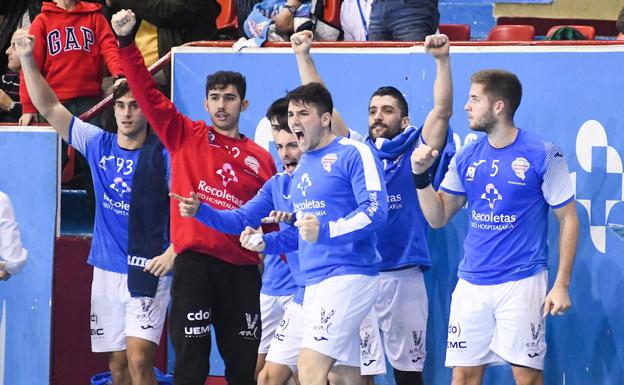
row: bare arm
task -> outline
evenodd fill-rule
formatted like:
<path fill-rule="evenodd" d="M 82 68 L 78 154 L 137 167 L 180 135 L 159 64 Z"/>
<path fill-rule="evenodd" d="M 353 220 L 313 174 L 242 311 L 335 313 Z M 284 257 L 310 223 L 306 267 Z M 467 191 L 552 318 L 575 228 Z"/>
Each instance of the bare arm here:
<path fill-rule="evenodd" d="M 417 185 L 417 193 L 420 206 L 424 216 L 431 227 L 436 228 L 440 228 L 446 225 L 455 214 L 466 202 L 466 197 L 463 195 L 456 195 L 447 193 L 443 191 L 436 192 L 431 185 L 431 177 L 426 174 L 433 163 L 439 154 L 438 150 L 434 149 L 427 145 L 421 145 L 415 149 L 411 156 L 412 173 L 415 175 L 415 180 L 424 178 L 426 187 Z M 454 172 L 452 162 L 449 172 Z M 429 183 L 425 182 L 429 177 Z"/>
<path fill-rule="evenodd" d="M 569 296 L 569 287 L 572 269 L 575 256 L 579 230 L 579 226 L 575 199 L 564 206 L 553 210 L 559 222 L 560 227 L 559 236 L 559 266 L 554 284 L 545 301 L 544 314 L 561 315 L 571 307 L 571 302 Z"/>
<path fill-rule="evenodd" d="M 302 85 L 304 85 L 315 82 L 327 87 L 317 70 L 314 62 L 309 52 L 312 45 L 313 36 L 311 31 L 302 31 L 291 35 L 291 44 L 295 53 L 297 64 Z M 332 113 L 331 129 L 333 133 L 339 136 L 348 137 L 349 133 L 348 128 L 338 111 L 335 108 Z"/>
<path fill-rule="evenodd" d="M 25 32 L 20 34 L 16 44 L 16 52 L 20 57 L 22 69 L 28 92 L 33 103 L 37 109 L 56 130 L 63 140 L 68 141 L 69 131 L 72 115 L 60 102 L 42 75 L 33 57 L 32 52 L 34 44 L 34 37 Z"/>
<path fill-rule="evenodd" d="M 436 78 L 434 84 L 433 96 L 434 100 L 434 107 L 429 113 L 425 121 L 422 134 L 425 142 L 431 147 L 437 149 L 441 149 L 445 146 L 449 122 L 452 113 L 453 95 L 451 69 L 449 51 L 449 39 L 444 35 L 429 35 L 425 41 L 425 48 L 427 52 L 434 56 L 436 65 Z"/>

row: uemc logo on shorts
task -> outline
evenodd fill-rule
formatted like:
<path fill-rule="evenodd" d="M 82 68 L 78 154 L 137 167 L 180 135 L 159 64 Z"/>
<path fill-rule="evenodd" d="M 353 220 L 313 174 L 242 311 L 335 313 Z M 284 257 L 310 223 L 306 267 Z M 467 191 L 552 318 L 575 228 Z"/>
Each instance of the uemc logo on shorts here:
<path fill-rule="evenodd" d="M 461 327 L 459 323 L 455 325 L 451 323 L 448 328 L 448 334 L 447 349 L 457 349 L 462 350 L 468 348 L 466 340 L 460 340 L 461 334 Z"/>
<path fill-rule="evenodd" d="M 90 332 L 91 336 L 96 336 L 100 337 L 104 335 L 104 329 L 98 327 L 99 321 L 97 314 L 98 313 L 91 313 L 90 317 L 91 327 Z"/>
<path fill-rule="evenodd" d="M 189 312 L 186 317 L 188 321 L 195 323 L 198 321 L 205 321 L 199 326 L 185 326 L 184 331 L 186 336 L 194 338 L 197 338 L 209 335 L 210 333 L 210 312 L 207 310 L 200 310 L 196 312 Z"/>

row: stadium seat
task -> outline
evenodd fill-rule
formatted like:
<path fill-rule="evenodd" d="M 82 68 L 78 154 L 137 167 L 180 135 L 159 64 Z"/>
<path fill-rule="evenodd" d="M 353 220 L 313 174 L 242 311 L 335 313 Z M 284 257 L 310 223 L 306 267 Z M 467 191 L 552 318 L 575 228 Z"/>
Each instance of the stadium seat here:
<path fill-rule="evenodd" d="M 69 183 L 73 178 L 75 173 L 75 169 L 76 157 L 74 148 L 68 145 L 67 150 L 68 160 L 62 170 L 61 177 L 61 183 L 64 184 Z"/>
<path fill-rule="evenodd" d="M 535 31 L 533 26 L 529 25 L 498 25 L 493 27 L 488 36 L 487 41 L 532 41 L 534 37 Z"/>
<path fill-rule="evenodd" d="M 576 25 L 558 25 L 550 28 L 546 35 L 547 38 L 553 35 L 555 31 L 563 27 L 570 27 L 574 28 L 580 32 L 584 37 L 585 35 L 586 40 L 594 40 L 596 34 L 594 26 Z"/>
<path fill-rule="evenodd" d="M 238 23 L 236 11 L 236 7 L 235 0 L 217 0 L 221 7 L 221 11 L 217 18 L 216 23 L 219 30 L 238 27 Z"/>
<path fill-rule="evenodd" d="M 448 36 L 449 40 L 454 41 L 470 41 L 470 25 L 466 24 L 439 24 L 439 32 Z"/>

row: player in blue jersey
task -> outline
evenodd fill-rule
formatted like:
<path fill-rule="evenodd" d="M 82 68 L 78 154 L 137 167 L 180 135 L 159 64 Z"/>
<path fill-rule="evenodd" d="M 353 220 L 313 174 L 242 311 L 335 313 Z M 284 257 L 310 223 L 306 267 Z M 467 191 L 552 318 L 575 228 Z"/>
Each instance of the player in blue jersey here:
<path fill-rule="evenodd" d="M 330 373 L 349 385 L 360 382 L 359 328 L 363 319 L 370 311 L 378 291 L 378 266 L 380 259 L 375 249 L 376 241 L 375 230 L 385 222 L 387 213 L 386 192 L 381 179 L 381 166 L 368 147 L 351 139 L 336 137 L 331 130 L 333 104 L 330 93 L 320 83 L 310 83 L 289 92 L 288 123 L 304 153 L 293 175 L 290 197 L 297 219 L 294 226 L 278 233 L 288 240 L 297 239 L 300 265 L 305 277 L 306 290 L 303 307 L 303 335 L 298 362 L 299 378 L 303 385 L 325 385 Z M 278 237 L 266 234 L 258 250 L 270 253 L 287 250 L 289 246 Z M 243 234 L 240 240 L 244 245 L 253 234 Z"/>
<path fill-rule="evenodd" d="M 263 385 L 283 385 L 290 376 L 295 366 L 300 342 L 289 333 L 297 328 L 289 322 L 280 324 L 283 318 L 294 319 L 302 303 L 305 283 L 300 271 L 296 252 L 286 254 L 287 263 L 277 254 L 265 255 L 261 294 L 261 311 L 262 333 L 258 364 L 258 384 Z M 172 193 L 172 197 L 180 201 L 179 206 L 182 217 L 194 217 L 201 222 L 220 231 L 231 234 L 240 234 L 247 227 L 257 228 L 263 221 L 280 222 L 281 227 L 289 227 L 280 217 L 291 211 L 291 205 L 289 200 L 291 176 L 299 161 L 301 154 L 296 138 L 289 129 L 287 123 L 287 114 L 288 102 L 284 97 L 273 102 L 267 112 L 266 117 L 271 123 L 274 142 L 283 166 L 283 171 L 269 179 L 255 197 L 237 210 L 217 210 L 205 203 L 201 203 L 193 191 L 188 198 Z M 268 363 L 264 364 L 268 352 Z"/>
<path fill-rule="evenodd" d="M 420 130 L 410 126 L 408 105 L 402 93 L 394 87 L 389 86 L 381 87 L 371 95 L 368 110 L 368 135 L 365 142 L 383 162 L 386 186 L 388 193 L 388 223 L 377 231 L 378 243 L 377 247 L 382 259 L 380 267 L 380 293 L 374 305 L 382 338 L 383 348 L 394 371 L 395 379 L 398 385 L 415 385 L 423 383 L 422 374 L 424 364 L 428 303 L 423 274 L 431 265 L 426 236 L 428 226 L 419 206 L 415 189 L 411 181 L 410 155 L 416 146 L 424 142 L 435 149 L 442 149 L 447 141 L 448 126 L 452 111 L 452 82 L 448 38 L 444 35 L 427 36 L 424 45 L 425 51 L 434 57 L 436 65 L 436 76 L 433 93 L 434 105 Z M 303 31 L 292 36 L 291 40 L 296 57 L 302 84 L 322 81 L 309 52 L 312 44 L 311 32 Z M 367 362 L 368 347 L 365 338 L 377 325 L 365 323 L 362 328 L 362 357 Z M 347 127 L 341 119 L 339 124 L 332 127 Z"/>
<path fill-rule="evenodd" d="M 97 202 L 96 216 L 93 239 L 88 261 L 94 268 L 91 298 L 91 331 L 93 352 L 109 352 L 109 364 L 115 384 L 123 385 L 156 384 L 153 369 L 156 349 L 159 342 L 169 300 L 170 277 L 160 277 L 154 297 L 131 297 L 127 283 L 128 263 L 128 220 L 133 177 L 142 147 L 148 132 L 146 120 L 127 86 L 119 86 L 114 93 L 114 111 L 118 132 L 114 134 L 79 120 L 62 105 L 42 76 L 32 56 L 34 38 L 24 32 L 17 40 L 17 52 L 20 57 L 28 92 L 37 109 L 56 130 L 63 139 L 83 154 L 88 160 L 91 167 Z M 166 253 L 153 259 L 146 269 L 154 269 L 164 272 L 162 265 L 170 266 L 174 255 Z"/>
<path fill-rule="evenodd" d="M 449 320 L 446 365 L 453 368 L 453 385 L 481 384 L 485 366 L 497 362 L 510 362 L 516 384 L 540 385 L 544 383 L 543 366 L 546 349 L 545 338 L 545 316 L 564 314 L 571 306 L 568 289 L 578 236 L 578 223 L 574 193 L 564 155 L 557 146 L 528 131 L 516 127 L 513 118 L 521 100 L 522 87 L 515 74 L 500 70 L 483 70 L 472 75 L 469 99 L 465 107 L 471 129 L 488 134 L 461 149 L 452 160 L 438 193 L 430 187 L 431 176 L 427 171 L 439 152 L 426 146 L 418 147 L 410 157 L 421 208 L 430 225 L 437 228 L 444 226 L 467 201 L 469 227 L 464 244 L 465 255 L 459 266 L 459 281 L 453 293 Z M 559 241 L 559 266 L 553 287 L 547 295 L 548 244 L 547 239 L 549 207 L 552 207 L 560 226 Z"/>

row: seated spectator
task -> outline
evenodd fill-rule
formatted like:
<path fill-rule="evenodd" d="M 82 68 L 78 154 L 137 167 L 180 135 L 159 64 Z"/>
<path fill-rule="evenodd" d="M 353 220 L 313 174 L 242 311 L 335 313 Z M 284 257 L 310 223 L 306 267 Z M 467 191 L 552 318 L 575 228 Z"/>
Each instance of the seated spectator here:
<path fill-rule="evenodd" d="M 20 28 L 29 27 L 34 19 L 41 9 L 41 0 L 24 0 L 16 1 L 6 0 L 0 2 L 0 52 L 5 52 L 10 44 L 12 35 L 14 31 Z M 7 58 L 0 54 L 0 73 L 5 73 L 7 66 Z"/>
<path fill-rule="evenodd" d="M 6 51 L 8 62 L 7 66 L 8 70 L 0 77 L 0 122 L 7 123 L 17 123 L 21 115 L 21 105 L 19 101 L 19 73 L 21 66 L 19 58 L 15 53 L 15 42 L 13 38 L 10 44 Z"/>
<path fill-rule="evenodd" d="M 620 33 L 624 33 L 624 9 L 623 7 L 619 14 L 616 22 L 616 26 L 618 30 Z"/>
<path fill-rule="evenodd" d="M 17 274 L 23 267 L 26 262 L 27 256 L 27 252 L 22 246 L 19 229 L 15 217 L 11 201 L 7 195 L 0 191 L 0 280 L 6 281 L 13 275 Z"/>
<path fill-rule="evenodd" d="M 373 0 L 345 0 L 342 2 L 340 16 L 341 26 L 344 32 L 344 41 L 364 41 L 368 40 L 368 28 Z"/>
<path fill-rule="evenodd" d="M 43 75 L 65 107 L 76 115 L 83 113 L 99 101 L 102 93 L 102 81 L 104 73 L 103 61 L 115 78 L 120 78 L 122 73 L 118 55 L 118 48 L 110 26 L 102 13 L 100 5 L 76 0 L 55 0 L 55 2 L 43 2 L 42 12 L 32 23 L 29 33 L 35 37 L 34 58 Z M 35 108 L 23 86 L 19 93 L 23 112 L 19 123 L 26 125 L 38 121 Z"/>
<path fill-rule="evenodd" d="M 438 27 L 439 19 L 438 4 L 438 0 L 425 0 L 413 2 L 406 2 L 402 0 L 374 0 L 372 6 L 368 31 L 370 41 L 424 41 L 425 37 L 435 33 Z"/>

